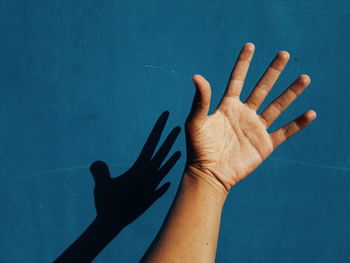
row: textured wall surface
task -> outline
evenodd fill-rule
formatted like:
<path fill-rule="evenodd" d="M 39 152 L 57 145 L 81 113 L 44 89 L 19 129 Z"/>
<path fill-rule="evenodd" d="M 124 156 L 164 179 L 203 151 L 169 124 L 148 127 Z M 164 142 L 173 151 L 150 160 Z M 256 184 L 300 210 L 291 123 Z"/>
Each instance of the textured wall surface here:
<path fill-rule="evenodd" d="M 170 1 L 56 0 L 50 1 L 0 0 L 0 124 L 0 262 L 51 262 L 82 233 L 95 216 L 93 193 L 94 183 L 88 169 L 93 160 L 103 160 L 111 166 L 113 176 L 117 176 L 129 168 L 135 160 L 156 120 L 165 109 L 171 113 L 161 140 L 177 125 L 182 126 L 189 110 L 194 92 L 191 76 L 199 72 L 211 82 L 213 90 L 212 109 L 216 106 L 222 95 L 231 69 L 240 49 L 245 42 L 252 41 L 257 46 L 242 97 L 246 97 L 275 54 L 280 50 L 287 50 L 292 54 L 289 63 L 263 106 L 282 91 L 300 74 L 308 73 L 313 82 L 301 96 L 276 122 L 272 130 L 310 108 L 317 111 L 318 119 L 309 127 L 276 150 L 264 164 L 232 190 L 224 209 L 216 262 L 350 262 L 350 153 L 349 118 L 350 2 L 345 0 L 334 1 L 312 0 L 281 1 L 273 0 L 251 1 L 208 0 L 192 1 L 184 0 Z M 135 262 L 141 257 L 156 234 L 174 197 L 185 161 L 185 143 L 183 129 L 172 150 L 181 150 L 182 157 L 163 182 L 171 181 L 171 186 L 164 196 L 131 225 L 124 229 L 97 258 L 95 262 Z"/>

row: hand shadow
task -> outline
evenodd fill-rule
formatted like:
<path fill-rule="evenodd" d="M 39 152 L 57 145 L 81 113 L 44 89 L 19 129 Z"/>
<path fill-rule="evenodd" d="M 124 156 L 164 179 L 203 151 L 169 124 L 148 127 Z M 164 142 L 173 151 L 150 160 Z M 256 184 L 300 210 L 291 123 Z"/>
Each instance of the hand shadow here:
<path fill-rule="evenodd" d="M 175 127 L 169 134 L 157 152 L 154 153 L 170 113 L 166 111 L 161 114 L 153 128 L 139 156 L 133 165 L 126 172 L 115 178 L 111 177 L 107 164 L 102 161 L 96 161 L 89 167 L 95 182 L 94 196 L 97 214 L 95 219 L 81 236 L 61 255 L 54 262 L 91 262 L 103 249 L 122 229 L 135 220 L 141 215 L 158 199 L 166 192 L 170 185 L 169 181 L 157 189 L 161 181 L 168 173 L 180 158 L 181 154 L 179 151 L 175 152 L 162 166 L 162 164 L 169 152 L 180 132 L 180 127 Z"/>

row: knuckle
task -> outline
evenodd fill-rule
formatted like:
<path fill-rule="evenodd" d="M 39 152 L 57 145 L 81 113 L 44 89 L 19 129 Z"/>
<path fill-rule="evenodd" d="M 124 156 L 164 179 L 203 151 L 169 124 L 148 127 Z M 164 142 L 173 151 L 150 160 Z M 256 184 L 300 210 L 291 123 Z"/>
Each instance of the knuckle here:
<path fill-rule="evenodd" d="M 281 101 L 278 100 L 276 101 L 272 104 L 279 113 L 281 113 L 285 110 L 285 106 L 283 105 Z"/>

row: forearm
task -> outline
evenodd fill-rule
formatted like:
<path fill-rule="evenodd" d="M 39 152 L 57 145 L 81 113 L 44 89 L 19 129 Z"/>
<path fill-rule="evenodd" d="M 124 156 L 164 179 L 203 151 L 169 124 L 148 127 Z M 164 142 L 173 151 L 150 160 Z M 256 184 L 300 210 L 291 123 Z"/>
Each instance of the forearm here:
<path fill-rule="evenodd" d="M 227 195 L 225 188 L 208 175 L 200 174 L 197 172 L 185 170 L 180 186 L 173 204 L 162 227 L 152 245 L 144 257 L 141 262 L 199 262 L 203 263 L 208 262 L 215 262 L 215 257 L 222 209 Z"/>

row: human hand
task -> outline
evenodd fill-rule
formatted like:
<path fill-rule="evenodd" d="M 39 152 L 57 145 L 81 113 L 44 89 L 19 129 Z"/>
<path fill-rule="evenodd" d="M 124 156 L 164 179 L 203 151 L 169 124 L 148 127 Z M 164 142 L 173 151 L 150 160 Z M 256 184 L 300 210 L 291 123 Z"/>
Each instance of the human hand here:
<path fill-rule="evenodd" d="M 302 75 L 296 80 L 260 114 L 256 114 L 258 109 L 283 70 L 288 61 L 290 56 L 288 52 L 282 51 L 278 53 L 244 103 L 239 98 L 255 48 L 252 43 L 247 43 L 243 48 L 232 71 L 225 93 L 218 107 L 213 114 L 208 116 L 211 93 L 210 83 L 200 75 L 196 75 L 192 78 L 196 87 L 196 92 L 190 113 L 186 121 L 187 161 L 186 171 L 193 175 L 204 175 L 213 178 L 228 190 L 238 182 L 247 176 L 254 170 L 282 143 L 310 124 L 316 117 L 316 113 L 310 110 L 301 115 L 291 122 L 271 133 L 266 130 L 277 118 L 303 91 L 310 84 L 310 78 L 306 75 Z"/>

